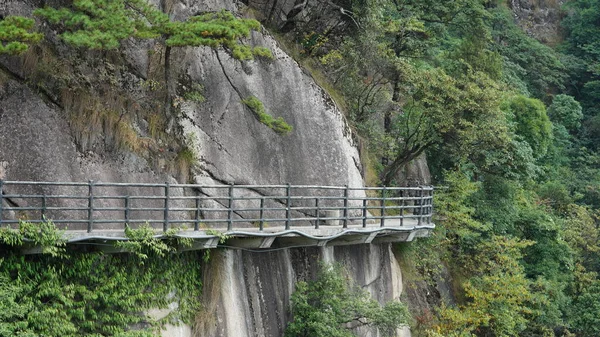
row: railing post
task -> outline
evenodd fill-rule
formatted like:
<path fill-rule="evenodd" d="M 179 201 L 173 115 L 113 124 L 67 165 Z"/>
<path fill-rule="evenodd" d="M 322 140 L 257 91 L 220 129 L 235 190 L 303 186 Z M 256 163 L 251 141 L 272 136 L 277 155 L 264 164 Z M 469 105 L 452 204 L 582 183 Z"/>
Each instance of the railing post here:
<path fill-rule="evenodd" d="M 430 188 L 428 192 L 430 198 L 428 204 L 429 204 L 427 218 L 427 223 L 430 224 L 431 224 L 431 220 L 433 211 L 433 189 L 430 185 Z"/>
<path fill-rule="evenodd" d="M 400 204 L 400 224 L 401 228 L 403 226 L 404 218 L 405 205 L 404 196 L 404 191 L 402 190 L 400 190 L 400 199 L 401 197 Z"/>
<path fill-rule="evenodd" d="M 288 183 L 286 187 L 286 216 L 285 229 L 288 230 L 290 229 L 291 209 L 291 187 L 289 183 Z"/>
<path fill-rule="evenodd" d="M 348 185 L 345 185 L 344 194 L 344 198 L 343 202 L 344 206 L 343 211 L 343 228 L 347 228 L 348 216 L 348 198 L 349 190 Z"/>
<path fill-rule="evenodd" d="M 88 222 L 87 231 L 88 233 L 92 232 L 93 226 L 93 208 L 94 192 L 93 190 L 94 182 L 93 180 L 89 180 L 88 185 Z"/>
<path fill-rule="evenodd" d="M 125 225 L 127 225 L 129 224 L 130 214 L 130 197 L 128 194 L 124 199 L 124 209 L 125 207 L 124 213 L 125 221 Z"/>
<path fill-rule="evenodd" d="M 1 178 L 0 181 L 0 225 L 2 224 L 3 214 L 2 215 L 3 211 L 3 188 L 4 182 Z"/>
<path fill-rule="evenodd" d="M 316 214 L 315 229 L 319 229 L 320 215 L 320 211 L 319 200 L 320 200 L 318 197 L 316 198 L 315 199 Z"/>
<path fill-rule="evenodd" d="M 46 197 L 45 192 L 42 196 L 42 202 L 41 215 L 41 219 L 42 221 L 45 220 L 46 210 Z"/>
<path fill-rule="evenodd" d="M 380 219 L 380 227 L 384 227 L 385 223 L 385 210 L 386 192 L 386 186 L 384 186 L 382 190 L 382 197 L 380 201 L 381 218 Z"/>
<path fill-rule="evenodd" d="M 366 197 L 364 198 L 362 202 L 362 227 L 365 228 L 366 228 L 367 212 L 367 201 Z"/>
<path fill-rule="evenodd" d="M 169 182 L 165 182 L 164 197 L 164 202 L 163 229 L 164 233 L 168 230 L 169 226 L 169 210 L 170 190 L 170 186 Z"/>
<path fill-rule="evenodd" d="M 198 194 L 195 199 L 195 213 L 194 217 L 195 219 L 194 227 L 194 231 L 198 231 L 199 229 L 200 208 L 200 200 Z"/>
<path fill-rule="evenodd" d="M 421 225 L 422 223 L 422 219 L 424 212 L 424 187 L 422 186 L 420 186 L 420 190 L 419 211 L 418 221 L 418 225 Z"/>
<path fill-rule="evenodd" d="M 234 183 L 230 184 L 230 185 L 228 189 L 228 211 L 227 226 L 227 230 L 230 231 L 232 230 L 232 226 L 233 222 L 232 219 L 233 215 L 233 211 L 232 206 L 233 208 L 234 188 Z"/>
<path fill-rule="evenodd" d="M 262 196 L 260 200 L 259 215 L 259 230 L 262 231 L 263 231 L 264 225 L 264 202 L 265 198 L 263 197 Z"/>

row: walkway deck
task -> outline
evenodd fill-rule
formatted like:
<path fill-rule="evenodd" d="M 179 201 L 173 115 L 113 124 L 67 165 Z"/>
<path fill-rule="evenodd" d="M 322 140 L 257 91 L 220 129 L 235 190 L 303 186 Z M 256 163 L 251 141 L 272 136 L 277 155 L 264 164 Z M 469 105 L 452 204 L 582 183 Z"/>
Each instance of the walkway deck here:
<path fill-rule="evenodd" d="M 93 246 L 112 251 L 111 241 L 127 240 L 124 232 L 125 224 L 135 228 L 146 223 L 155 229 L 158 237 L 165 236 L 164 231 L 176 229 L 177 236 L 194 238 L 194 245 L 183 249 L 205 249 L 220 246 L 256 249 L 408 241 L 428 235 L 435 226 L 431 223 L 433 188 L 429 186 L 415 187 L 368 187 L 273 185 L 220 185 L 210 186 L 187 184 L 142 184 L 87 182 L 29 182 L 0 180 L 0 227 L 15 226 L 20 220 L 36 223 L 49 219 L 63 230 L 71 245 Z"/>

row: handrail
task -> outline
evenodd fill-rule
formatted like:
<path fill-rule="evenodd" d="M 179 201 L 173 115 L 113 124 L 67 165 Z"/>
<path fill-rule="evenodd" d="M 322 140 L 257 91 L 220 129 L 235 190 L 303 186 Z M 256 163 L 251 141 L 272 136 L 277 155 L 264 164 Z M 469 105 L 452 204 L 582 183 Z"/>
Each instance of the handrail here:
<path fill-rule="evenodd" d="M 84 230 L 89 233 L 97 231 L 123 229 L 125 224 L 148 223 L 165 231 L 175 226 L 190 225 L 197 231 L 209 225 L 229 231 L 255 227 L 261 231 L 274 226 L 281 226 L 288 230 L 294 227 L 338 226 L 345 229 L 353 225 L 365 228 L 367 224 L 382 227 L 403 226 L 405 221 L 415 222 L 419 225 L 431 222 L 433 207 L 433 186 L 405 187 L 365 187 L 298 185 L 214 185 L 155 183 L 110 183 L 90 181 L 86 182 L 0 181 L 0 227 L 17 223 L 22 220 L 38 224 L 49 219 L 66 230 Z"/>

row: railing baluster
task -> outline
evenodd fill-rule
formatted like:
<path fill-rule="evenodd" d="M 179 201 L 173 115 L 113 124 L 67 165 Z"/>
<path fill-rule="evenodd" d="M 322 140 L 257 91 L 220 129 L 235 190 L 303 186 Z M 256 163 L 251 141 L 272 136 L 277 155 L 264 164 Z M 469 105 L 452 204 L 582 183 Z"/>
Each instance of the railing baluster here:
<path fill-rule="evenodd" d="M 402 190 L 400 190 L 400 199 L 401 197 L 400 204 L 400 225 L 402 228 L 404 221 L 405 204 L 404 195 L 404 191 Z"/>
<path fill-rule="evenodd" d="M 423 213 L 424 203 L 424 187 L 422 186 L 420 186 L 420 190 L 419 192 L 420 196 L 418 212 L 419 212 L 418 221 L 418 225 L 421 225 L 422 223 L 422 219 L 424 212 Z"/>
<path fill-rule="evenodd" d="M 430 224 L 431 224 L 432 215 L 433 207 L 433 190 L 432 188 L 428 190 L 429 201 L 428 202 L 429 205 L 428 210 L 427 223 Z"/>
<path fill-rule="evenodd" d="M 291 209 L 291 187 L 289 183 L 288 183 L 286 187 L 286 198 L 287 196 L 286 203 L 286 216 L 285 229 L 288 230 L 290 229 Z"/>
<path fill-rule="evenodd" d="M 344 198 L 343 202 L 344 206 L 343 211 L 343 228 L 347 228 L 348 216 L 348 193 L 349 195 L 348 185 L 345 185 L 344 194 Z"/>
<path fill-rule="evenodd" d="M 124 211 L 125 223 L 126 227 L 129 223 L 130 215 L 130 197 L 128 194 L 124 199 L 124 206 L 125 210 Z"/>
<path fill-rule="evenodd" d="M 165 182 L 164 189 L 164 202 L 163 227 L 163 231 L 166 232 L 169 228 L 169 215 L 170 217 L 169 211 L 170 191 L 170 186 L 169 182 Z"/>
<path fill-rule="evenodd" d="M 198 231 L 199 230 L 200 208 L 200 200 L 198 195 L 196 195 L 195 202 L 195 212 L 194 216 L 195 220 L 194 225 L 194 231 Z"/>
<path fill-rule="evenodd" d="M 263 197 L 262 196 L 260 200 L 259 215 L 259 230 L 262 231 L 263 231 L 264 225 L 264 204 L 265 198 Z"/>
<path fill-rule="evenodd" d="M 42 196 L 42 201 L 41 216 L 41 220 L 45 220 L 46 210 L 46 197 L 45 192 Z"/>
<path fill-rule="evenodd" d="M 93 180 L 89 180 L 88 185 L 88 224 L 87 231 L 88 233 L 92 232 L 93 228 L 93 210 L 94 192 L 93 185 L 94 187 L 94 182 Z"/>
<path fill-rule="evenodd" d="M 3 189 L 4 182 L 1 178 L 0 181 L 0 225 L 2 224 L 3 218 L 3 196 L 4 198 Z"/>
<path fill-rule="evenodd" d="M 316 214 L 315 229 L 319 229 L 320 217 L 320 211 L 319 200 L 320 200 L 318 197 L 316 198 L 315 199 Z"/>
<path fill-rule="evenodd" d="M 366 198 L 362 200 L 362 227 L 364 228 L 366 227 L 367 213 L 367 200 Z"/>
<path fill-rule="evenodd" d="M 228 194 L 228 211 L 227 226 L 227 230 L 230 231 L 232 230 L 232 223 L 233 211 L 232 206 L 233 208 L 234 194 L 234 185 L 233 183 L 229 185 Z"/>
<path fill-rule="evenodd" d="M 381 213 L 380 222 L 380 227 L 384 227 L 385 225 L 385 210 L 386 204 L 385 206 L 386 196 L 386 186 L 384 186 L 382 190 L 382 197 L 380 201 L 380 209 Z"/>

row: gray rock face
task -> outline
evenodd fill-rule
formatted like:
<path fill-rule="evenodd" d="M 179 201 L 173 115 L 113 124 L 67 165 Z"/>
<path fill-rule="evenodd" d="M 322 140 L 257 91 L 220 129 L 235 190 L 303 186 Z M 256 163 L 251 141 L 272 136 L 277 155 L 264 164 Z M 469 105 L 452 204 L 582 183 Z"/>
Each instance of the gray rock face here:
<path fill-rule="evenodd" d="M 90 151 L 83 153 L 78 151 L 64 112 L 54 105 L 44 100 L 25 85 L 16 81 L 10 80 L 0 89 L 0 162 L 2 166 L 1 178 L 5 180 L 27 181 L 80 182 L 90 180 L 98 182 L 139 182 L 143 183 L 168 181 L 177 182 L 174 178 L 167 175 L 154 172 L 150 169 L 146 160 L 132 153 L 95 153 Z M 25 194 L 30 193 L 43 194 L 72 194 L 86 195 L 88 187 L 68 187 L 38 186 L 33 191 L 10 185 L 6 185 L 3 189 L 5 194 Z M 23 207 L 36 205 L 38 208 L 40 200 L 30 199 L 13 200 L 16 206 Z M 60 200 L 55 206 L 86 206 L 75 200 Z M 135 194 L 134 190 L 129 191 L 125 188 L 118 188 L 122 192 L 117 194 Z M 104 217 L 121 216 L 114 214 L 97 214 Z M 85 229 L 81 227 L 69 227 L 69 229 Z M 52 218 L 54 213 L 50 212 L 47 217 Z M 82 219 L 85 215 L 79 214 Z M 162 193 L 156 190 L 156 194 Z"/>
<path fill-rule="evenodd" d="M 515 20 L 524 31 L 529 35 L 537 39 L 546 44 L 554 44 L 560 41 L 561 29 L 560 24 L 563 14 L 561 7 L 565 2 L 564 0 L 541 1 L 525 0 L 511 0 L 509 4 L 514 14 Z"/>
<path fill-rule="evenodd" d="M 291 318 L 289 311 L 289 297 L 293 291 L 293 284 L 299 280 L 308 280 L 315 276 L 320 260 L 342 264 L 356 283 L 369 292 L 374 298 L 383 303 L 393 299 L 398 299 L 402 291 L 402 279 L 400 269 L 392 254 L 390 244 L 384 245 L 369 245 L 321 248 L 300 248 L 275 252 L 255 253 L 229 250 L 212 257 L 214 259 L 206 275 L 204 296 L 203 300 L 207 306 L 201 316 L 204 323 L 197 327 L 195 336 L 282 336 L 287 322 Z M 378 336 L 377 331 L 362 327 L 355 330 L 359 336 L 372 337 Z M 402 332 L 403 337 L 408 332 Z"/>
<path fill-rule="evenodd" d="M 397 175 L 396 180 L 403 182 L 403 186 L 414 186 L 412 187 L 427 185 L 431 185 L 431 177 L 429 169 L 427 163 L 425 155 L 421 155 L 411 162 L 404 167 Z"/>
<path fill-rule="evenodd" d="M 187 74 L 194 82 L 205 83 L 205 94 L 210 98 L 205 104 L 183 103 L 182 116 L 179 120 L 188 144 L 193 144 L 201 163 L 196 169 L 196 175 L 209 175 L 217 181 L 250 184 L 279 184 L 286 183 L 312 185 L 347 185 L 354 187 L 363 185 L 360 174 L 358 152 L 354 146 L 351 133 L 342 115 L 328 95 L 288 56 L 282 52 L 271 38 L 256 34 L 253 43 L 271 48 L 275 57 L 274 62 L 256 61 L 244 63 L 234 60 L 224 52 L 201 49 L 191 50 L 185 57 L 185 67 Z M 262 101 L 267 112 L 276 117 L 281 117 L 295 129 L 288 135 L 280 135 L 258 121 L 253 112 L 243 104 L 241 100 L 254 95 Z"/>

